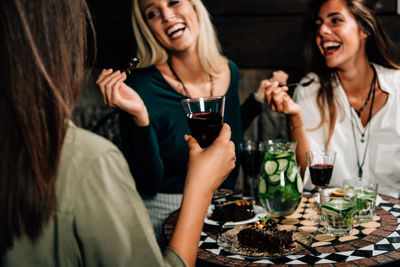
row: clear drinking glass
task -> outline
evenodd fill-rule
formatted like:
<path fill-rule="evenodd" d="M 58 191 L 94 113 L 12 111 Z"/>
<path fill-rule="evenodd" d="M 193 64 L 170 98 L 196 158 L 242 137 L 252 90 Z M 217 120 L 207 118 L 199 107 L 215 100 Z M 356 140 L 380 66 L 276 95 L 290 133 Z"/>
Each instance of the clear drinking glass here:
<path fill-rule="evenodd" d="M 216 138 L 219 134 L 223 123 L 224 112 L 225 102 L 225 96 L 211 96 L 213 97 L 190 98 L 182 100 L 181 102 L 186 115 L 191 133 L 196 139 L 202 148 L 208 147 Z"/>
<path fill-rule="evenodd" d="M 378 185 L 374 179 L 365 178 L 361 179 L 357 178 L 350 180 L 345 180 L 343 184 L 344 190 L 351 189 L 355 190 L 356 197 L 355 223 L 363 223 L 373 221 L 375 216 L 375 212 L 377 193 Z"/>
<path fill-rule="evenodd" d="M 332 189 L 325 188 L 320 190 L 320 199 L 321 211 L 320 209 L 321 219 L 326 233 L 333 236 L 345 236 L 350 234 L 353 228 L 356 199 L 355 195 L 356 193 L 353 189 L 346 189 L 343 197 L 339 197 L 332 194 Z"/>
<path fill-rule="evenodd" d="M 244 182 L 249 184 L 250 190 L 250 194 L 251 200 L 253 205 L 255 205 L 256 199 L 256 185 L 258 185 L 258 181 L 264 159 L 264 142 L 258 142 L 250 140 L 247 140 L 242 143 L 239 143 L 237 157 L 239 161 L 243 171 L 244 175 Z"/>
<path fill-rule="evenodd" d="M 311 178 L 312 183 L 315 185 L 317 190 L 320 190 L 327 187 L 330 181 L 335 161 L 336 153 L 335 151 L 327 150 L 314 150 L 306 152 L 307 163 L 309 170 Z"/>

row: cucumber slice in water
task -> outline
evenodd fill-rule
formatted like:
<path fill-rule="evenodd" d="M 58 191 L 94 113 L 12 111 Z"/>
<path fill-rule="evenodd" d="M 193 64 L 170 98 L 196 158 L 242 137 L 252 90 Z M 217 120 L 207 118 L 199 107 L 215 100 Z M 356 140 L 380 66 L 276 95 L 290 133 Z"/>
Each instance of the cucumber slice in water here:
<path fill-rule="evenodd" d="M 303 181 L 301 177 L 299 172 L 298 171 L 296 176 L 297 182 L 297 191 L 300 193 L 304 192 L 303 191 Z"/>
<path fill-rule="evenodd" d="M 259 193 L 263 194 L 266 193 L 267 189 L 267 185 L 265 180 L 262 178 L 261 177 L 259 184 Z"/>
<path fill-rule="evenodd" d="M 275 174 L 268 177 L 270 183 L 274 184 L 278 184 L 280 181 L 280 173 L 276 174 Z"/>
<path fill-rule="evenodd" d="M 271 175 L 275 173 L 277 171 L 278 167 L 278 162 L 274 160 L 270 160 L 266 162 L 264 166 L 265 172 L 268 174 L 266 175 Z"/>
<path fill-rule="evenodd" d="M 287 173 L 289 181 L 293 183 L 295 182 L 296 176 L 298 174 L 298 170 L 297 165 L 296 167 L 293 161 L 290 161 Z"/>
<path fill-rule="evenodd" d="M 275 158 L 284 158 L 290 156 L 290 153 L 279 153 L 281 154 L 277 154 Z"/>
<path fill-rule="evenodd" d="M 278 169 L 279 171 L 283 171 L 286 170 L 287 166 L 288 168 L 289 161 L 286 159 L 279 159 L 277 160 L 279 165 Z"/>

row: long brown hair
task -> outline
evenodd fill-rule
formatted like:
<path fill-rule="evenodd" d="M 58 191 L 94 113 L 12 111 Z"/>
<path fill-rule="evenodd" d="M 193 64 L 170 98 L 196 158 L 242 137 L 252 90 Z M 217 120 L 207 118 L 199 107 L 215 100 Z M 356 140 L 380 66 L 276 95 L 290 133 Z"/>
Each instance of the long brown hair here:
<path fill-rule="evenodd" d="M 318 127 L 322 127 L 326 122 L 328 125 L 328 134 L 326 140 L 325 147 L 327 148 L 334 131 L 336 120 L 338 116 L 338 112 L 334 97 L 335 77 L 336 69 L 327 67 L 325 61 L 318 48 L 315 41 L 316 31 L 315 20 L 321 7 L 327 0 L 316 0 L 311 3 L 305 29 L 306 36 L 305 55 L 307 62 L 307 72 L 313 72 L 318 75 L 320 82 L 320 88 L 317 95 L 317 103 L 321 116 L 321 121 Z M 371 1 L 363 0 L 343 0 L 351 13 L 355 18 L 359 27 L 369 34 L 366 43 L 366 51 L 369 61 L 376 63 L 389 68 L 399 69 L 399 66 L 390 58 L 390 53 L 394 47 L 390 39 L 383 29 L 374 11 L 371 7 Z"/>
<path fill-rule="evenodd" d="M 92 34 L 91 44 L 94 49 L 94 32 L 88 8 L 84 0 L 36 0 L 0 0 L 0 79 L 1 83 L 0 114 L 0 255 L 13 245 L 13 241 L 23 234 L 34 240 L 41 232 L 53 213 L 56 205 L 56 176 L 61 150 L 71 113 L 87 73 L 87 33 L 89 24 Z"/>

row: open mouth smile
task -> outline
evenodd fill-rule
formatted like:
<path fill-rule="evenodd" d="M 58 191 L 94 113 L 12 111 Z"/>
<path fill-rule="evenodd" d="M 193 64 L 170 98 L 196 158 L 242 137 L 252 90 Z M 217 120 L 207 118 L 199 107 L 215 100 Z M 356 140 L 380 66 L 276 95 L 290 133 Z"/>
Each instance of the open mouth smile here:
<path fill-rule="evenodd" d="M 178 23 L 169 28 L 166 33 L 171 38 L 176 38 L 183 34 L 185 29 L 186 29 L 186 25 L 182 23 Z"/>
<path fill-rule="evenodd" d="M 334 53 L 340 48 L 342 44 L 338 42 L 334 41 L 328 41 L 323 43 L 323 47 L 325 54 L 326 55 L 330 55 Z"/>

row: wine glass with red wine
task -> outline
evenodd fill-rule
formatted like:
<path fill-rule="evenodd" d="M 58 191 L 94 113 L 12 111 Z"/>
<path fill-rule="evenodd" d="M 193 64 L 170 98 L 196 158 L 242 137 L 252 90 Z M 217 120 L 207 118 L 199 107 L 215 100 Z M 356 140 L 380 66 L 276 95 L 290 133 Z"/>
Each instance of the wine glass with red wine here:
<path fill-rule="evenodd" d="M 259 142 L 248 140 L 241 143 L 239 143 L 237 157 L 239 161 L 243 171 L 244 175 L 244 182 L 249 184 L 250 190 L 250 195 L 253 205 L 255 204 L 256 194 L 256 187 L 259 176 L 261 172 L 262 166 L 264 159 L 264 142 Z"/>
<path fill-rule="evenodd" d="M 224 114 L 225 100 L 225 96 L 210 96 L 212 97 L 191 98 L 185 99 L 181 101 L 183 106 L 192 136 L 196 139 L 201 147 L 205 148 L 212 144 L 218 135 L 222 127 Z"/>
<path fill-rule="evenodd" d="M 311 151 L 307 151 L 306 154 L 307 162 L 311 178 L 312 183 L 315 185 L 317 190 L 319 191 L 325 188 L 329 185 L 332 174 L 335 161 L 336 153 L 335 151 L 328 150 L 324 150 L 318 151 L 315 150 Z"/>
<path fill-rule="evenodd" d="M 183 99 L 181 102 L 190 128 L 191 134 L 197 141 L 202 148 L 205 148 L 212 144 L 213 142 L 218 136 L 222 127 L 224 115 L 225 101 L 225 96 L 212 96 L 208 97 L 204 97 Z M 233 194 L 233 191 L 229 189 L 218 189 L 214 194 L 213 198 L 215 199 L 225 197 Z"/>

